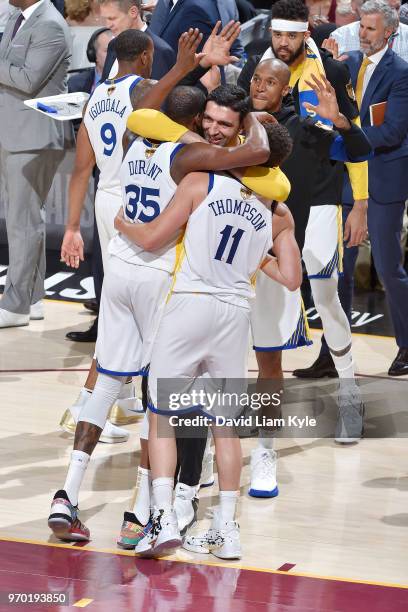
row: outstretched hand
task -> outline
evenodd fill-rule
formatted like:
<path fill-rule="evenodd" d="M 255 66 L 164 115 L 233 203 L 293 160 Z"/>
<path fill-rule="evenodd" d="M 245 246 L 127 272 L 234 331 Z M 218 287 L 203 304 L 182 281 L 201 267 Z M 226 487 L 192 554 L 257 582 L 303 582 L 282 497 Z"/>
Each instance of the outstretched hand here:
<path fill-rule="evenodd" d="M 221 66 L 225 66 L 231 63 L 239 61 L 239 58 L 230 55 L 230 50 L 233 44 L 239 35 L 240 31 L 240 23 L 235 21 L 231 21 L 219 31 L 221 25 L 221 21 L 218 21 L 212 31 L 203 48 L 204 56 L 200 62 L 200 64 L 204 69 L 214 65 Z"/>
<path fill-rule="evenodd" d="M 196 68 L 204 56 L 204 53 L 196 53 L 197 49 L 202 41 L 203 35 L 197 28 L 191 28 L 186 32 L 185 32 L 180 36 L 178 44 L 178 51 L 176 65 L 183 73 L 187 74 Z"/>
<path fill-rule="evenodd" d="M 340 55 L 339 51 L 339 47 L 337 41 L 333 38 L 329 38 L 324 40 L 321 46 L 324 50 L 325 49 L 330 52 L 335 60 L 342 61 L 346 60 L 349 56 L 345 54 Z"/>
<path fill-rule="evenodd" d="M 335 89 L 324 75 L 319 75 L 320 79 L 314 75 L 312 75 L 313 82 L 305 80 L 306 84 L 314 91 L 318 99 L 318 105 L 316 106 L 304 101 L 303 105 L 307 110 L 333 122 L 334 123 L 338 120 L 340 112 L 337 101 Z"/>

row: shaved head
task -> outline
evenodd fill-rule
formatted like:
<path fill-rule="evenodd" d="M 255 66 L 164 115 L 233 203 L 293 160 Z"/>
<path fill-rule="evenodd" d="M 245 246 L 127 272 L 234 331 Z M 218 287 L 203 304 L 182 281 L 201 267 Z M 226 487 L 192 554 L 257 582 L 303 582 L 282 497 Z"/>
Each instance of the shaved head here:
<path fill-rule="evenodd" d="M 291 73 L 287 65 L 282 61 L 278 59 L 267 59 L 259 63 L 254 72 L 251 83 L 250 90 L 250 97 L 253 108 L 258 111 L 276 112 L 280 110 L 283 98 L 289 93 L 289 84 Z"/>
<path fill-rule="evenodd" d="M 261 61 L 256 68 L 255 72 L 259 69 L 266 71 L 277 78 L 282 85 L 282 86 L 286 86 L 289 84 L 291 73 L 289 67 L 282 61 L 276 58 L 272 58 Z"/>

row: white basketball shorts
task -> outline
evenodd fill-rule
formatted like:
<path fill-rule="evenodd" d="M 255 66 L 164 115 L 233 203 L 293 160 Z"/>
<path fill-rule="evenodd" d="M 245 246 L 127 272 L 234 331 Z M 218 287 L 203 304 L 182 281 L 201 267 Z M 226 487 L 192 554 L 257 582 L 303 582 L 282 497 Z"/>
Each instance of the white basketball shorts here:
<path fill-rule="evenodd" d="M 96 349 L 97 371 L 118 376 L 128 376 L 143 375 L 150 358 L 151 348 L 163 304 L 170 287 L 171 275 L 167 272 L 154 268 L 132 264 L 110 255 L 107 272 L 104 278 L 99 316 Z"/>
<path fill-rule="evenodd" d="M 187 379 L 185 392 L 188 393 L 195 381 L 203 377 L 213 379 L 227 379 L 226 386 L 230 380 L 232 389 L 243 388 L 241 381 L 247 378 L 247 368 L 250 313 L 248 309 L 225 302 L 210 294 L 198 293 L 173 293 L 164 309 L 153 346 L 149 374 L 149 407 L 152 411 L 168 414 L 169 405 L 157 405 L 157 384 L 160 379 Z M 208 381 L 207 388 L 211 388 L 212 382 Z M 239 379 L 237 384 L 234 379 Z"/>

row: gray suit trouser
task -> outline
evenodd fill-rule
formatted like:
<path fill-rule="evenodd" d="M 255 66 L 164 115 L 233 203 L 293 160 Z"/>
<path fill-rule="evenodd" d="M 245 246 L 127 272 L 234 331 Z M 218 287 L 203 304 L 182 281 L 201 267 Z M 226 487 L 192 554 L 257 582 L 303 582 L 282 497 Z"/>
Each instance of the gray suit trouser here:
<path fill-rule="evenodd" d="M 45 202 L 58 166 L 64 155 L 63 151 L 50 149 L 20 152 L 7 152 L 0 145 L 0 164 L 1 180 L 5 188 L 6 199 L 5 204 L 5 215 L 9 254 L 9 265 L 4 293 L 0 303 L 0 308 L 19 314 L 28 314 L 31 305 L 44 297 L 45 260 Z"/>

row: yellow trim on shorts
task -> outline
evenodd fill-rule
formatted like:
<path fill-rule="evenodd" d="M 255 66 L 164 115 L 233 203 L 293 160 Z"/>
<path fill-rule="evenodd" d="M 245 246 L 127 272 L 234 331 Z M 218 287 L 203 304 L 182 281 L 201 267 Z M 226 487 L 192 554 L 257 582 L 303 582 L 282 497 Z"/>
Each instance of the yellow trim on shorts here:
<path fill-rule="evenodd" d="M 176 281 L 177 275 L 180 269 L 185 256 L 184 238 L 185 234 L 183 232 L 183 236 L 178 239 L 176 246 L 176 250 L 175 263 L 174 268 L 172 273 L 173 275 L 172 283 L 166 298 L 165 303 L 167 304 L 169 301 L 173 292 Z"/>

